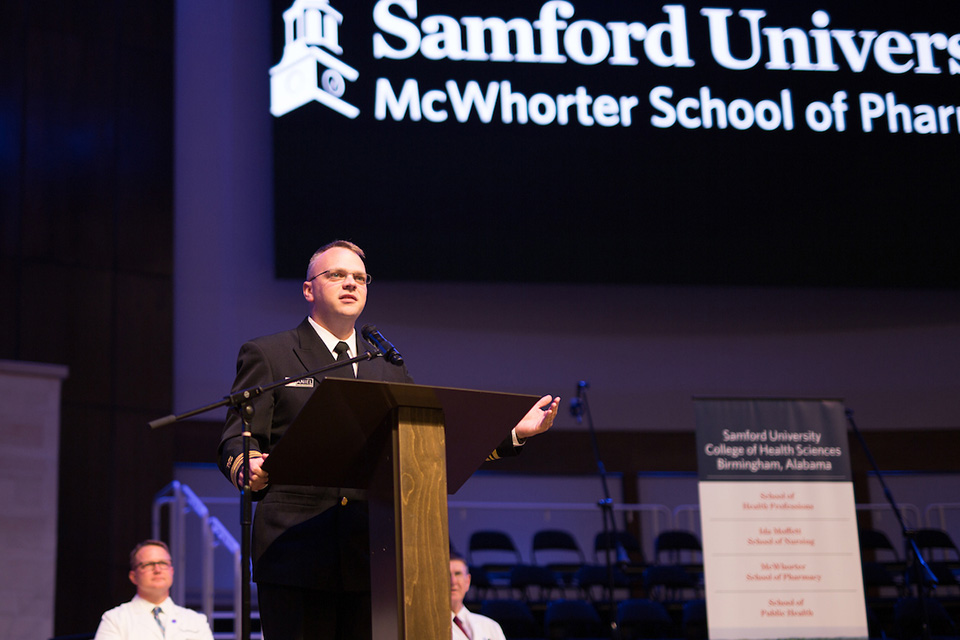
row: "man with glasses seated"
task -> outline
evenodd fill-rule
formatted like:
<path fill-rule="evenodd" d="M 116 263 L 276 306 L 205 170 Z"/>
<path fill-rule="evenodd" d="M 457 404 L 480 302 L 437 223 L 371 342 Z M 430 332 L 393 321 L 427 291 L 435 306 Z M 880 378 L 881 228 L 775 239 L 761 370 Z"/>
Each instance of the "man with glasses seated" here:
<path fill-rule="evenodd" d="M 464 605 L 464 600 L 470 587 L 471 577 L 468 566 L 464 558 L 451 552 L 450 562 L 452 635 L 452 640 L 505 640 L 504 632 L 499 624 L 491 618 L 469 611 Z"/>
<path fill-rule="evenodd" d="M 272 390 L 258 399 L 250 428 L 250 488 L 257 505 L 252 530 L 253 579 L 257 584 L 261 628 L 267 640 L 298 640 L 317 638 L 361 640 L 371 637 L 369 521 L 365 491 L 338 488 L 271 485 L 262 463 L 310 398 L 320 379 L 304 378 Z M 241 347 L 233 390 L 237 391 L 296 376 L 373 351 L 359 337 L 354 325 L 364 308 L 371 279 L 365 268 L 363 251 L 350 241 L 336 241 L 320 248 L 309 260 L 301 292 L 308 305 L 308 316 L 294 329 L 250 340 Z M 556 416 L 559 399 L 548 395 L 536 402 L 489 458 L 517 455 L 524 439 L 548 430 Z M 219 445 L 220 469 L 239 490 L 243 488 L 243 423 L 234 411 L 229 413 Z M 329 371 L 324 376 L 404 383 L 414 382 L 402 362 L 397 367 L 382 358 L 371 358 Z"/>
<path fill-rule="evenodd" d="M 95 640 L 148 640 L 152 638 L 170 640 L 190 639 L 195 640 L 214 640 L 205 615 L 176 605 L 169 596 L 174 572 L 168 547 L 163 541 L 147 540 L 138 544 L 131 552 L 129 578 L 138 591 L 132 600 L 104 613 L 95 636 Z"/>

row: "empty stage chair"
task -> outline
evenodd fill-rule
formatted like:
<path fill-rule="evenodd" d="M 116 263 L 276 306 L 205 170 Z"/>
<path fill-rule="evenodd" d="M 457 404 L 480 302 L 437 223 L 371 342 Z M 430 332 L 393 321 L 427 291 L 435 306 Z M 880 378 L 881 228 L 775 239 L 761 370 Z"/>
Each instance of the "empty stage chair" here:
<path fill-rule="evenodd" d="M 702 565 L 702 546 L 697 536 L 692 532 L 681 530 L 669 530 L 661 532 L 656 538 L 654 546 L 655 552 L 655 562 L 663 564 Z"/>
<path fill-rule="evenodd" d="M 902 582 L 897 575 L 888 570 L 884 563 L 874 561 L 862 560 L 861 565 L 863 582 L 868 598 L 898 597 L 901 591 Z"/>
<path fill-rule="evenodd" d="M 700 593 L 699 580 L 682 565 L 651 565 L 645 568 L 642 575 L 644 587 L 649 597 L 664 602 L 678 602 L 697 597 Z"/>
<path fill-rule="evenodd" d="M 554 572 L 546 567 L 535 565 L 522 564 L 514 566 L 510 571 L 509 578 L 509 586 L 518 593 L 523 600 L 529 603 L 543 603 L 555 595 L 557 590 L 561 588 L 560 580 Z"/>
<path fill-rule="evenodd" d="M 957 546 L 947 532 L 941 529 L 931 528 L 914 530 L 912 536 L 920 550 L 929 550 L 934 552 L 941 559 L 956 559 L 960 557 L 960 553 Z M 936 555 L 933 559 L 937 559 Z"/>
<path fill-rule="evenodd" d="M 593 605 L 585 600 L 555 600 L 548 603 L 544 617 L 544 625 L 547 639 L 556 640 L 572 638 L 610 638 L 610 630 L 605 626 Z"/>
<path fill-rule="evenodd" d="M 859 534 L 859 542 L 861 554 L 861 562 L 864 588 L 872 590 L 876 597 L 897 597 L 902 595 L 904 566 L 895 548 L 885 533 L 874 529 L 860 529 Z"/>
<path fill-rule="evenodd" d="M 485 597 L 495 595 L 498 590 L 491 582 L 486 572 L 482 567 L 468 566 L 469 571 L 471 575 L 471 584 L 465 598 L 465 603 L 476 603 L 482 601 Z"/>
<path fill-rule="evenodd" d="M 620 640 L 631 640 L 673 637 L 673 621 L 662 603 L 647 599 L 634 598 L 618 603 L 616 618 Z"/>
<path fill-rule="evenodd" d="M 510 536 L 503 531 L 489 530 L 481 530 L 471 534 L 468 544 L 467 560 L 469 565 L 480 569 L 485 573 L 489 584 L 491 588 L 508 587 L 510 571 L 513 567 L 522 563 L 522 557 Z"/>
<path fill-rule="evenodd" d="M 881 553 L 887 554 L 893 559 L 899 561 L 899 554 L 887 536 L 884 532 L 876 529 L 859 529 L 858 533 L 861 552 L 868 551 L 878 553 L 878 559 Z"/>
<path fill-rule="evenodd" d="M 618 530 L 615 534 L 601 531 L 595 536 L 594 547 L 594 561 L 598 564 L 606 564 L 606 554 L 612 554 L 612 561 L 617 562 L 639 565 L 643 564 L 642 552 L 640 544 L 636 537 L 626 531 Z"/>
<path fill-rule="evenodd" d="M 600 532 L 595 536 L 594 545 L 594 561 L 597 565 L 606 566 L 608 555 L 615 564 L 619 566 L 630 585 L 638 585 L 642 583 L 642 572 L 645 564 L 641 546 L 637 538 L 626 530 L 618 530 L 615 535 L 608 532 Z"/>
<path fill-rule="evenodd" d="M 682 568 L 690 577 L 693 583 L 692 587 L 683 585 L 683 580 L 676 571 L 661 571 L 657 577 L 667 587 L 672 586 L 666 581 L 672 581 L 674 589 L 698 588 L 702 581 L 703 569 L 702 547 L 699 539 L 693 532 L 682 530 L 668 530 L 660 533 L 656 538 L 654 544 L 654 558 L 657 565 Z M 651 578 L 647 576 L 645 571 L 644 582 L 649 583 Z"/>
<path fill-rule="evenodd" d="M 947 532 L 940 529 L 927 528 L 914 531 L 912 537 L 931 570 L 939 582 L 933 592 L 938 595 L 942 595 L 949 590 L 955 593 L 960 591 L 960 582 L 957 577 L 957 573 L 960 569 L 960 551 Z"/>
<path fill-rule="evenodd" d="M 497 621 L 503 630 L 507 640 L 531 639 L 542 637 L 541 628 L 527 604 L 519 600 L 511 599 L 485 600 L 481 606 L 480 613 Z"/>
<path fill-rule="evenodd" d="M 614 565 L 609 568 L 605 565 L 585 565 L 578 570 L 574 577 L 574 581 L 579 588 L 584 598 L 594 602 L 599 602 L 609 599 L 609 591 L 612 578 L 614 593 L 614 599 L 617 600 L 629 597 L 629 591 L 633 582 L 620 566 Z"/>
<path fill-rule="evenodd" d="M 567 531 L 554 529 L 537 531 L 533 536 L 531 551 L 531 560 L 533 564 L 547 568 L 556 574 L 561 584 L 566 585 L 571 585 L 575 574 L 585 563 L 585 556 L 573 535 Z"/>

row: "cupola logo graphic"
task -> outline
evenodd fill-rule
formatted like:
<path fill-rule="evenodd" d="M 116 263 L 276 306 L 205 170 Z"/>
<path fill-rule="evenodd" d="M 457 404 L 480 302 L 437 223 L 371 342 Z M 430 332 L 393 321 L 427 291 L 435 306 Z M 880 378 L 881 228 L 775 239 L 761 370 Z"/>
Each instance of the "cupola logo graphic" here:
<path fill-rule="evenodd" d="M 270 69 L 271 83 L 271 114 L 278 118 L 312 101 L 316 101 L 349 118 L 356 118 L 361 111 L 343 99 L 347 81 L 356 81 L 360 73 L 337 58 L 344 52 L 339 43 L 339 28 L 344 16 L 332 7 L 327 0 L 294 0 L 293 4 L 283 13 L 285 40 L 282 58 L 279 63 Z"/>

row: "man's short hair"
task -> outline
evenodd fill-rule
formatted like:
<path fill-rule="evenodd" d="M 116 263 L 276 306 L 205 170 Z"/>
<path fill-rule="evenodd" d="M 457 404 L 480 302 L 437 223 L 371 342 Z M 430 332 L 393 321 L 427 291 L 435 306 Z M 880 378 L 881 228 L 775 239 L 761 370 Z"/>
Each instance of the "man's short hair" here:
<path fill-rule="evenodd" d="M 170 551 L 168 546 L 164 541 L 148 539 L 137 544 L 130 553 L 130 566 L 131 570 L 136 570 L 138 565 L 136 557 L 139 551 L 146 546 L 157 546 L 163 548 L 170 556 Z"/>
<path fill-rule="evenodd" d="M 306 275 L 308 279 L 310 276 L 309 272 L 310 266 L 317 256 L 333 248 L 344 248 L 354 252 L 362 259 L 365 259 L 365 253 L 360 247 L 351 241 L 343 240 L 336 240 L 321 247 L 316 251 L 314 253 L 308 261 L 307 273 Z"/>

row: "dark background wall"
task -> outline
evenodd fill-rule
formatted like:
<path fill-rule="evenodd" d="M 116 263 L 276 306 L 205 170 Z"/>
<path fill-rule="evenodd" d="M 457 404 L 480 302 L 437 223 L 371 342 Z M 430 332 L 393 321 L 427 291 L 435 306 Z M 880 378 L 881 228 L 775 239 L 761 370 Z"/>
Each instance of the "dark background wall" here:
<path fill-rule="evenodd" d="M 63 389 L 61 452 L 57 629 L 95 629 L 98 612 L 120 601 L 130 542 L 149 533 L 149 504 L 159 482 L 170 476 L 175 431 L 150 433 L 144 423 L 170 407 L 172 368 L 172 84 L 173 2 L 34 2 L 14 0 L 0 7 L 2 154 L 2 288 L 0 348 L 1 358 L 67 364 L 71 373 Z"/>
<path fill-rule="evenodd" d="M 89 2 L 9 0 L 0 5 L 0 122 L 3 136 L 0 148 L 0 291 L 0 358 L 67 364 L 71 374 L 63 387 L 56 632 L 68 633 L 94 629 L 101 612 L 130 597 L 132 590 L 126 578 L 128 549 L 150 533 L 150 505 L 157 490 L 171 480 L 174 462 L 211 461 L 220 426 L 214 419 L 153 431 L 145 423 L 172 410 L 174 328 L 173 323 L 173 91 L 174 1 Z M 608 469 L 629 475 L 637 470 L 694 470 L 693 433 L 601 433 Z M 889 431 L 867 434 L 880 466 L 887 469 L 960 471 L 952 445 L 960 434 L 955 428 L 930 431 Z M 561 432 L 531 444 L 531 454 L 497 467 L 507 472 L 592 472 L 589 460 L 577 454 L 589 445 L 583 432 Z M 854 446 L 854 466 L 860 479 L 865 472 L 866 462 Z"/>

